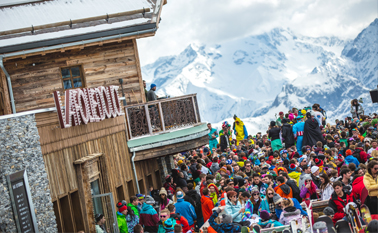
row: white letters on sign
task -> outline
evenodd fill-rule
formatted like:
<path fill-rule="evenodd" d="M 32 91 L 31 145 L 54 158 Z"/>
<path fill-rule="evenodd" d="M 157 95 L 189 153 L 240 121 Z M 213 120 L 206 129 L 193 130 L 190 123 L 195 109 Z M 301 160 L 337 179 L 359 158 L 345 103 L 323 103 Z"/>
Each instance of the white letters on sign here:
<path fill-rule="evenodd" d="M 64 111 L 61 103 L 59 91 L 55 91 L 53 94 L 56 107 L 61 128 L 67 128 L 91 122 L 98 122 L 108 118 L 113 118 L 119 116 L 124 115 L 119 99 L 117 91 L 119 87 L 117 86 L 111 86 L 105 87 L 101 86 L 97 88 L 69 89 L 65 91 L 65 107 Z"/>

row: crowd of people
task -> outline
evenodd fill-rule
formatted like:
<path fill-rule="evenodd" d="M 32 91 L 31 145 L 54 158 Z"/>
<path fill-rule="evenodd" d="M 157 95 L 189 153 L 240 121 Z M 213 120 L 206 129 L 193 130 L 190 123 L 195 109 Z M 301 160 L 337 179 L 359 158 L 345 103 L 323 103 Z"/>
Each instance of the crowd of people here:
<path fill-rule="evenodd" d="M 121 201 L 117 204 L 118 210 L 117 214 L 118 224 L 121 233 L 130 232 L 196 232 L 207 222 L 207 232 L 241 232 L 245 227 L 250 228 L 257 225 L 261 228 L 266 228 L 287 225 L 294 219 L 300 225 L 304 216 L 309 215 L 301 205 L 302 201 L 308 205 L 310 201 L 328 201 L 327 207 L 321 212 L 309 216 L 314 224 L 319 214 L 330 217 L 335 225 L 338 220 L 346 219 L 344 209 L 348 202 L 354 202 L 358 209 L 363 203 L 369 208 L 372 215 L 378 214 L 378 182 L 377 178 L 378 170 L 377 114 L 364 115 L 362 105 L 353 99 L 351 107 L 352 116 L 331 124 L 327 122 L 326 112 L 317 104 L 301 109 L 294 108 L 286 113 L 280 111 L 275 121 L 271 121 L 266 132 L 249 135 L 242 120 L 234 115 L 234 123 L 223 122 L 220 132 L 209 123 L 209 145 L 193 150 L 174 155 L 175 167 L 160 190 L 152 190 L 147 194 L 139 194 L 130 198 L 130 202 Z M 98 233 L 107 232 L 98 223 Z"/>

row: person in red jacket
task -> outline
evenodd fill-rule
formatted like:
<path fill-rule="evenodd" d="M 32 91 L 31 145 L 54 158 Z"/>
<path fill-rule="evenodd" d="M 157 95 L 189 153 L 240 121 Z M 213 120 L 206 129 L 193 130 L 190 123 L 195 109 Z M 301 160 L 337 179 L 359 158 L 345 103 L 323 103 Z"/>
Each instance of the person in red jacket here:
<path fill-rule="evenodd" d="M 344 208 L 349 202 L 353 202 L 359 205 L 355 198 L 353 196 L 345 186 L 344 190 L 341 181 L 337 181 L 333 183 L 334 191 L 329 202 L 329 206 L 333 209 L 335 213 L 333 218 L 332 220 L 334 224 L 345 216 Z"/>
<path fill-rule="evenodd" d="M 191 230 L 189 225 L 187 219 L 179 214 L 176 213 L 176 210 L 174 205 L 173 204 L 169 204 L 168 207 L 169 212 L 170 210 L 170 217 L 176 220 L 176 224 L 178 224 L 182 225 L 182 232 L 185 233 L 190 230 Z"/>
<path fill-rule="evenodd" d="M 355 175 L 352 185 L 352 193 L 355 199 L 361 199 L 361 193 L 363 189 L 365 186 L 363 182 L 363 176 L 357 175 Z"/>
<path fill-rule="evenodd" d="M 205 222 L 210 218 L 213 212 L 212 211 L 213 207 L 214 209 L 214 204 L 212 198 L 210 198 L 209 193 L 209 192 L 208 188 L 205 188 L 202 190 L 203 194 L 201 198 L 201 204 L 204 221 Z"/>

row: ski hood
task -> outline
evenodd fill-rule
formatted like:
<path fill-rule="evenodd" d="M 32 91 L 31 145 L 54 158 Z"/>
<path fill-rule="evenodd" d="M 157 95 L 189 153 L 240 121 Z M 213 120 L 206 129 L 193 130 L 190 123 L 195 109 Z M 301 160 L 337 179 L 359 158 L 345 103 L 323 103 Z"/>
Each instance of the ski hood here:
<path fill-rule="evenodd" d="M 288 184 L 284 184 L 280 186 L 281 190 L 287 195 L 289 194 L 291 189 L 290 186 L 286 185 Z"/>
<path fill-rule="evenodd" d="M 284 217 L 290 217 L 288 216 L 298 215 L 300 214 L 300 210 L 293 206 L 289 206 L 291 207 L 286 207 L 284 210 L 283 215 L 284 213 Z"/>

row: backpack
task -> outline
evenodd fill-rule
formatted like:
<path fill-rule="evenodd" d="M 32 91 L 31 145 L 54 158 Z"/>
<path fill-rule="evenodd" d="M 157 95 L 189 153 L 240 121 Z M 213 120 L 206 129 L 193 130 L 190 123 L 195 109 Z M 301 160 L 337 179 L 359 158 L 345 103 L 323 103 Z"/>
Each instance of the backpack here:
<path fill-rule="evenodd" d="M 292 180 L 288 180 L 286 183 L 292 190 L 293 194 L 293 198 L 296 198 L 297 199 L 300 204 L 302 200 L 302 198 L 300 198 L 300 192 L 299 188 L 296 184 L 296 182 Z"/>
<path fill-rule="evenodd" d="M 361 158 L 360 155 L 361 150 L 357 148 L 357 150 L 356 148 L 352 155 L 353 157 L 357 158 L 357 159 L 360 163 L 364 163 Z"/>

